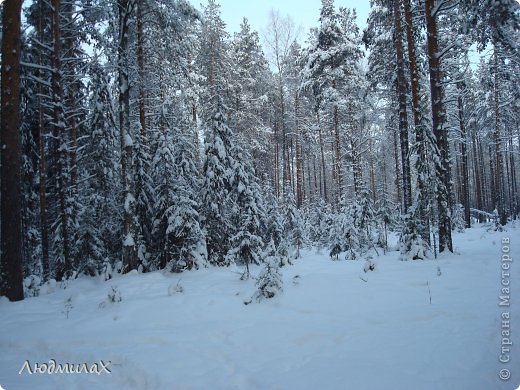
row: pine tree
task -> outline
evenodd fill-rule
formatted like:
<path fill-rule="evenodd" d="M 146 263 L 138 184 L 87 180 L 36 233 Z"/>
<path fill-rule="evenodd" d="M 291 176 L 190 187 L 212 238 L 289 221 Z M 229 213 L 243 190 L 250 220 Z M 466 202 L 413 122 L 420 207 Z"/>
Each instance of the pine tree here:
<path fill-rule="evenodd" d="M 453 252 L 451 233 L 450 208 L 452 200 L 452 190 L 450 157 L 446 124 L 446 116 L 443 86 L 442 84 L 443 78 L 442 74 L 441 53 L 442 48 L 439 47 L 439 39 L 437 23 L 439 0 L 425 0 L 425 16 L 427 32 L 427 46 L 430 77 L 431 107 L 433 131 L 436 141 L 438 152 L 435 163 L 437 180 L 436 193 L 438 213 L 439 245 L 439 252 L 448 251 Z"/>
<path fill-rule="evenodd" d="M 0 179 L 1 185 L 0 195 L 1 201 L 1 273 L 2 279 L 1 294 L 6 296 L 12 301 L 23 300 L 22 251 L 21 189 L 20 144 L 20 120 L 19 116 L 20 92 L 20 57 L 21 35 L 21 0 L 10 0 L 4 4 L 2 19 L 2 34 L 1 97 L 0 142 L 2 146 Z"/>

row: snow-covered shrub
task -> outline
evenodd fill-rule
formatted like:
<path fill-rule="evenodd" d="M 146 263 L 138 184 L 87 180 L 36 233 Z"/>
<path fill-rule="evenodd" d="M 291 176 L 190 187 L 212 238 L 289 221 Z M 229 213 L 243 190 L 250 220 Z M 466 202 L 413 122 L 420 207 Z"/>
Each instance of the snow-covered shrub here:
<path fill-rule="evenodd" d="M 58 284 L 57 283 L 55 279 L 50 279 L 41 286 L 39 290 L 39 295 L 44 295 L 49 294 L 55 291 Z"/>
<path fill-rule="evenodd" d="M 111 288 L 109 291 L 105 300 L 99 304 L 99 307 L 102 308 L 107 307 L 105 306 L 120 302 L 122 301 L 122 297 L 120 292 L 117 286 L 111 286 Z"/>
<path fill-rule="evenodd" d="M 117 303 L 122 301 L 122 297 L 120 292 L 117 286 L 112 286 L 107 296 L 109 302 L 112 303 Z"/>
<path fill-rule="evenodd" d="M 492 215 L 492 219 L 493 227 L 494 231 L 501 232 L 505 229 L 504 228 L 501 224 L 500 221 L 500 216 L 498 210 L 495 208 L 493 211 Z"/>
<path fill-rule="evenodd" d="M 102 273 L 101 274 L 104 280 L 106 281 L 112 279 L 112 275 L 114 271 L 112 267 L 112 266 L 108 260 L 106 260 L 103 265 Z"/>
<path fill-rule="evenodd" d="M 257 290 L 252 298 L 259 302 L 265 298 L 272 298 L 283 290 L 283 284 L 281 275 L 279 270 L 278 261 L 275 256 L 271 256 L 266 259 L 264 268 L 259 276 L 256 284 L 257 286 Z"/>
<path fill-rule="evenodd" d="M 24 292 L 24 296 L 27 297 L 34 297 L 39 296 L 40 292 L 41 285 L 42 285 L 40 276 L 34 275 L 30 275 L 26 277 L 25 277 L 23 282 Z"/>
<path fill-rule="evenodd" d="M 373 271 L 376 269 L 376 265 L 375 262 L 373 262 L 371 258 L 368 258 L 366 261 L 363 269 L 366 274 L 369 271 Z"/>
<path fill-rule="evenodd" d="M 404 217 L 404 221 L 400 237 L 400 260 L 414 260 L 425 259 L 430 256 L 430 246 L 423 238 L 420 233 L 419 228 L 420 223 L 414 215 L 414 211 L 413 209 Z"/>

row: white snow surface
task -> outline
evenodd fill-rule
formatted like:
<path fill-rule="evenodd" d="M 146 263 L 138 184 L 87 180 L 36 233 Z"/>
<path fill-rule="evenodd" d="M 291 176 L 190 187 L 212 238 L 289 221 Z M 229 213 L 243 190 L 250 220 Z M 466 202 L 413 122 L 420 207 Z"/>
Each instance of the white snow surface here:
<path fill-rule="evenodd" d="M 120 275 L 106 282 L 96 278 L 83 277 L 47 290 L 47 294 L 10 304 L 4 297 L 0 301 L 0 384 L 5 390 L 28 389 L 438 389 L 516 389 L 520 383 L 520 236 L 516 228 L 509 227 L 507 232 L 488 232 L 481 226 L 454 236 L 456 254 L 444 255 L 437 260 L 402 262 L 396 250 L 373 260 L 378 265 L 373 272 L 363 272 L 365 261 L 331 261 L 327 255 L 308 249 L 294 265 L 281 268 L 285 291 L 275 298 L 243 305 L 255 293 L 255 280 L 240 281 L 241 268 L 212 268 L 180 274 L 158 273 Z M 24 362 L 47 363 L 52 358 L 59 364 L 110 362 L 111 374 L 18 374 Z M 502 237 L 511 239 L 511 308 L 499 307 Z M 511 313 L 512 360 L 506 365 L 499 362 L 501 338 L 501 314 L 505 309 Z M 116 286 L 123 301 L 103 305 L 112 286 Z M 509 381 L 502 382 L 497 375 L 505 367 L 513 373 Z M 179 283 L 183 292 L 169 294 L 170 287 Z M 262 267 L 251 267 L 253 275 L 258 275 Z"/>

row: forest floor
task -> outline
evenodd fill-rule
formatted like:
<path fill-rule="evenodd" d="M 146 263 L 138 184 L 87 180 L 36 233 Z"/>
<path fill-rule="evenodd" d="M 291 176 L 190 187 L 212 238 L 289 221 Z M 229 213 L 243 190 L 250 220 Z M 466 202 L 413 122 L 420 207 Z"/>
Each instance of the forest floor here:
<path fill-rule="evenodd" d="M 510 227 L 504 232 L 488 232 L 484 226 L 454 234 L 455 253 L 434 260 L 401 262 L 395 250 L 376 259 L 376 271 L 363 272 L 364 261 L 331 261 L 325 251 L 307 250 L 294 265 L 283 268 L 284 292 L 275 298 L 245 305 L 255 290 L 255 280 L 240 281 L 241 268 L 214 268 L 180 274 L 158 272 L 117 276 L 109 281 L 84 277 L 65 283 L 46 287 L 39 296 L 15 303 L 0 299 L 0 386 L 7 390 L 28 389 L 410 389 L 501 389 L 514 390 L 520 385 L 520 263 L 520 228 Z M 89 374 L 33 373 L 36 364 L 48 363 L 52 359 L 60 365 L 87 363 L 87 367 L 101 372 L 103 363 L 111 373 Z M 502 253 L 508 249 L 502 243 L 503 238 L 510 238 L 510 256 L 515 260 L 510 264 L 511 306 L 499 306 L 502 283 Z M 503 330 L 509 330 L 512 344 L 509 363 L 499 362 Z M 122 302 L 110 303 L 106 299 L 113 285 L 120 294 Z M 511 370 L 511 379 L 502 382 L 498 373 L 505 369 Z M 509 313 L 510 322 L 503 328 L 503 313 Z M 261 268 L 253 266 L 252 275 L 257 275 Z"/>

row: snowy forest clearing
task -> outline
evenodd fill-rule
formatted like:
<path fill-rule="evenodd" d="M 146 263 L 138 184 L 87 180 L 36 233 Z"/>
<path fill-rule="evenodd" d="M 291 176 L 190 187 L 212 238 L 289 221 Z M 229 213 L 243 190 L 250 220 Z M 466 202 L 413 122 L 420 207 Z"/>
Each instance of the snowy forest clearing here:
<path fill-rule="evenodd" d="M 520 296 L 520 285 L 514 281 L 519 274 L 513 261 L 511 267 L 512 307 L 500 307 L 502 237 L 511 238 L 511 258 L 520 259 L 517 228 L 510 227 L 504 232 L 489 232 L 481 226 L 454 235 L 455 254 L 445 255 L 436 260 L 402 262 L 395 251 L 375 259 L 377 266 L 374 272 L 363 273 L 364 261 L 331 261 L 326 253 L 320 254 L 313 250 L 303 252 L 303 257 L 292 266 L 283 267 L 284 292 L 273 299 L 243 305 L 255 292 L 254 279 L 240 281 L 241 268 L 211 268 L 179 275 L 165 272 L 119 275 L 106 283 L 97 278 L 81 277 L 38 297 L 10 304 L 4 297 L 0 303 L 0 384 L 6 389 L 232 389 L 476 389 L 514 389 L 520 382 L 520 353 L 514 344 L 508 365 L 499 362 L 501 338 L 501 312 L 509 310 L 513 344 L 520 318 L 515 298 Z M 19 374 L 24 362 L 47 363 L 52 358 L 59 364 L 110 362 L 111 374 L 30 374 L 28 369 Z M 106 298 L 113 286 L 120 292 L 121 302 L 109 303 Z M 497 373 L 504 368 L 511 369 L 512 378 L 505 383 L 500 380 Z M 252 276 L 258 275 L 261 267 L 252 267 Z"/>

